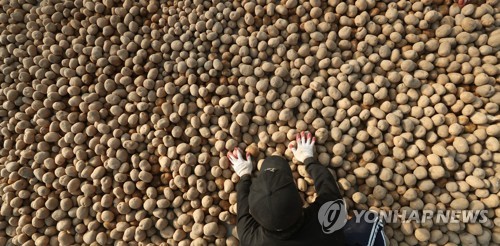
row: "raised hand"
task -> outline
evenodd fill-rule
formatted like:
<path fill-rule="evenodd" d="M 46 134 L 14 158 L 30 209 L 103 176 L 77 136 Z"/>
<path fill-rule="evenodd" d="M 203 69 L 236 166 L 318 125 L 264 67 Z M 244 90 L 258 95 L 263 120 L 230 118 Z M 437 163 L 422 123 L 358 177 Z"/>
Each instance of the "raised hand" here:
<path fill-rule="evenodd" d="M 251 158 L 250 153 L 246 152 L 246 161 L 243 157 L 242 152 L 238 147 L 235 147 L 233 151 L 229 151 L 227 155 L 231 163 L 233 168 L 238 176 L 241 177 L 247 174 L 251 174 L 252 172 L 253 167 Z"/>
<path fill-rule="evenodd" d="M 303 162 L 308 158 L 314 156 L 313 151 L 316 138 L 311 136 L 313 135 L 309 132 L 305 133 L 307 132 L 302 131 L 302 132 L 297 134 L 296 137 L 296 146 L 297 144 L 296 148 L 293 143 L 289 143 L 289 148 L 293 153 L 294 156 L 298 161 Z"/>

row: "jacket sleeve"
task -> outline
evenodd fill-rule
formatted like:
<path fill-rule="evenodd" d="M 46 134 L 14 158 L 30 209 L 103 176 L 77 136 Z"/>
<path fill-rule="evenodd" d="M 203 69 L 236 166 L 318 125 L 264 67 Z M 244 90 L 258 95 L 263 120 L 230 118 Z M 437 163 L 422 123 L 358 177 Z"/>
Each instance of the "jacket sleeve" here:
<path fill-rule="evenodd" d="M 316 200 L 322 202 L 331 201 L 343 198 L 340 192 L 340 190 L 336 180 L 327 168 L 320 164 L 313 158 L 307 158 L 304 162 L 307 171 L 314 181 L 315 188 L 318 196 Z"/>
<path fill-rule="evenodd" d="M 248 199 L 250 190 L 251 180 L 251 175 L 244 175 L 240 180 L 237 185 L 237 231 L 238 235 L 241 245 L 252 245 L 259 233 L 258 229 L 260 225 L 254 219 L 251 215 L 249 211 L 249 204 Z"/>

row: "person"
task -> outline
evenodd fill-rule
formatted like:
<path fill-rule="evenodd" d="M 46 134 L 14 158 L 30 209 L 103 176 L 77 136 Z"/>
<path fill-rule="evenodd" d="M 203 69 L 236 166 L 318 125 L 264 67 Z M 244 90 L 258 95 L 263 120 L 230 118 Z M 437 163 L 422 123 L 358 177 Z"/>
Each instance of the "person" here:
<path fill-rule="evenodd" d="M 287 160 L 279 156 L 270 156 L 263 161 L 259 175 L 252 181 L 252 174 L 253 166 L 250 154 L 246 152 L 246 160 L 241 151 L 238 147 L 226 154 L 240 179 L 237 185 L 237 230 L 240 244 L 244 246 L 273 245 L 381 245 L 381 239 L 376 237 L 382 235 L 381 223 L 377 221 L 360 226 L 352 220 L 347 221 L 347 210 L 335 178 L 329 171 L 314 158 L 314 149 L 315 139 L 310 133 L 302 132 L 296 135 L 296 147 L 292 142 L 289 146 L 295 158 L 306 166 L 306 170 L 314 181 L 317 196 L 313 204 L 303 209 L 303 202 L 295 185 L 291 169 Z M 363 231 L 357 230 L 361 227 Z"/>

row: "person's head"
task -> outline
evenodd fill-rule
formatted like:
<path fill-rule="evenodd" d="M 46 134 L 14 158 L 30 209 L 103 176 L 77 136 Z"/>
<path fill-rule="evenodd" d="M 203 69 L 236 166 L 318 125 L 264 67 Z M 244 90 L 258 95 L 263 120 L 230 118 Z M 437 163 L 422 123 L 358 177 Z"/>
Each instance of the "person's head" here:
<path fill-rule="evenodd" d="M 291 228 L 300 221 L 302 214 L 302 200 L 296 187 L 288 161 L 282 157 L 276 156 L 272 156 L 265 159 L 260 170 L 260 174 L 252 184 L 249 196 L 249 201 L 250 213 L 257 222 L 263 227 L 268 230 L 277 232 L 287 230 Z"/>

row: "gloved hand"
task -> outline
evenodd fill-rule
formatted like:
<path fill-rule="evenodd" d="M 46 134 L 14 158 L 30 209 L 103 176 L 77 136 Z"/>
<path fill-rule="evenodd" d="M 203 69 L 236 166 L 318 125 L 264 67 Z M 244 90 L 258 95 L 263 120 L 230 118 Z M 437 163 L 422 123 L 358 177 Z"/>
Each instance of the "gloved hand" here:
<path fill-rule="evenodd" d="M 289 146 L 294 156 L 298 161 L 303 163 L 307 158 L 312 157 L 314 156 L 313 151 L 314 146 L 316 139 L 312 135 L 310 132 L 306 133 L 303 130 L 302 132 L 297 134 L 296 137 L 297 147 L 295 148 L 293 143 L 290 143 Z"/>
<path fill-rule="evenodd" d="M 237 147 L 233 151 L 228 152 L 227 156 L 232 164 L 232 166 L 238 176 L 241 177 L 244 175 L 249 174 L 249 176 L 252 172 L 253 167 L 251 159 L 250 153 L 246 152 L 246 160 L 244 159 L 242 155 L 242 151 Z"/>

